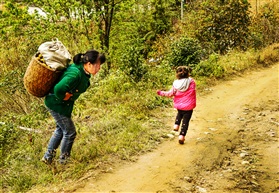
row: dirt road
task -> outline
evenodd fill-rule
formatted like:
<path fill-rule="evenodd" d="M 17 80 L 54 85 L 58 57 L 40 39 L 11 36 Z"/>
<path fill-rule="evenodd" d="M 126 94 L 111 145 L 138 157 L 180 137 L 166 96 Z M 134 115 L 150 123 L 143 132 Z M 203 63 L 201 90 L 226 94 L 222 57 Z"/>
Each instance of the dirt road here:
<path fill-rule="evenodd" d="M 278 91 L 278 64 L 271 67 L 248 73 L 232 80 L 224 82 L 208 90 L 208 94 L 198 97 L 197 104 L 184 145 L 179 145 L 176 137 L 160 145 L 158 149 L 140 157 L 138 161 L 113 168 L 112 172 L 101 174 L 98 178 L 90 179 L 81 187 L 77 188 L 74 192 L 190 192 L 210 192 L 214 193 L 233 192 L 279 192 L 278 179 L 278 128 L 279 124 Z M 172 119 L 167 127 L 172 127 Z M 176 112 L 173 111 L 173 118 Z"/>

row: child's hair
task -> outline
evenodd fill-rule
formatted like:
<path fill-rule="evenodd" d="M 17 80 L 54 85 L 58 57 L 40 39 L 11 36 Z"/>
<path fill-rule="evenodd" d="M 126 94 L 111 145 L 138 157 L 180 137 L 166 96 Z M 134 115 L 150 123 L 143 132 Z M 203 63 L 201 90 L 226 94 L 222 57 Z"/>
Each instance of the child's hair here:
<path fill-rule="evenodd" d="M 188 78 L 190 73 L 191 73 L 192 69 L 190 67 L 186 66 L 179 66 L 176 70 L 176 75 L 177 79 L 179 79 Z"/>
<path fill-rule="evenodd" d="M 86 54 L 80 53 L 74 56 L 73 61 L 76 64 L 80 64 L 80 63 L 84 64 L 88 62 L 93 63 L 91 64 L 97 63 L 95 62 L 99 59 L 101 63 L 101 64 L 105 62 L 106 60 L 105 56 L 103 54 L 99 54 L 99 52 L 95 50 L 90 50 L 85 53 Z"/>

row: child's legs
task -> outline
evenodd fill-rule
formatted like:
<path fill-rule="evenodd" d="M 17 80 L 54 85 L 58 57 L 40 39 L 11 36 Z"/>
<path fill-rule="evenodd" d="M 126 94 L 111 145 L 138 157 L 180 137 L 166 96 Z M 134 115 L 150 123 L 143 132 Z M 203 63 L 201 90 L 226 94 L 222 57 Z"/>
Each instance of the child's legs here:
<path fill-rule="evenodd" d="M 181 121 L 183 118 L 183 111 L 179 110 L 178 111 L 175 121 L 175 125 L 177 125 L 179 127 L 181 123 Z"/>
<path fill-rule="evenodd" d="M 187 111 L 183 111 L 183 119 L 181 129 L 180 135 L 186 136 L 186 134 L 188 130 L 189 122 L 191 118 L 193 111 L 194 110 L 191 110 Z"/>

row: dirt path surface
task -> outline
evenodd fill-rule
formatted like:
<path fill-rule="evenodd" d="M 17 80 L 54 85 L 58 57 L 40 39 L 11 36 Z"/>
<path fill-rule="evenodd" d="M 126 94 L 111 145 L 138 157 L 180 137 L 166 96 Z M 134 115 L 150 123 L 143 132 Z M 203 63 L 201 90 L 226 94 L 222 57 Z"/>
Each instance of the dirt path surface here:
<path fill-rule="evenodd" d="M 278 177 L 278 152 L 279 148 L 278 139 L 279 114 L 278 99 L 278 64 L 269 68 L 247 73 L 240 77 L 222 83 L 208 90 L 208 94 L 198 97 L 197 104 L 184 145 L 179 145 L 176 137 L 160 145 L 157 150 L 143 155 L 135 162 L 121 165 L 108 173 L 101 174 L 96 178 L 88 179 L 83 187 L 77 188 L 74 192 L 190 192 L 210 192 L 214 193 L 233 192 L 279 192 Z M 172 127 L 172 119 L 167 127 Z M 173 117 L 177 113 L 173 110 Z"/>

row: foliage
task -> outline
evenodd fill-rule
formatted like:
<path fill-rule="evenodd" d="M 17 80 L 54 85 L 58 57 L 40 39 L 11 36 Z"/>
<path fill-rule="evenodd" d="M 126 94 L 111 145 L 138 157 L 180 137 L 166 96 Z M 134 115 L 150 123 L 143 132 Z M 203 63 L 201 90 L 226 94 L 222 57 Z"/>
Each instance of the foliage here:
<path fill-rule="evenodd" d="M 25 8 L 22 9 L 16 4 L 7 3 L 6 10 L 0 17 L 1 22 L 2 26 L 1 31 L 2 35 L 0 37 L 1 44 L 0 45 L 0 67 L 1 71 L 0 82 L 0 106 L 1 110 L 0 115 L 7 113 L 2 109 L 9 109 L 9 112 L 28 113 L 30 109 L 30 104 L 29 104 L 32 100 L 28 94 L 27 94 L 23 85 L 23 76 L 27 66 L 32 56 L 36 51 L 37 46 L 41 40 L 36 34 L 37 26 L 39 30 L 42 26 L 37 24 L 34 29 L 30 28 L 30 24 L 34 21 L 32 16 L 28 15 Z M 34 38 L 30 35 L 34 32 Z"/>
<path fill-rule="evenodd" d="M 217 5 L 227 11 L 227 7 L 221 4 L 207 4 L 200 6 L 200 1 L 191 2 L 185 15 L 185 21 L 178 22 L 180 2 L 172 0 L 106 1 L 68 1 L 64 0 L 50 1 L 25 0 L 21 1 L 6 1 L 6 9 L 0 13 L 0 70 L 0 121 L 7 124 L 0 124 L 1 175 L 0 182 L 4 192 L 23 192 L 40 185 L 49 188 L 49 184 L 63 184 L 65 188 L 69 180 L 75 180 L 81 177 L 85 172 L 97 169 L 106 170 L 112 161 L 125 160 L 133 161 L 135 156 L 153 149 L 160 143 L 165 132 L 169 130 L 167 124 L 167 112 L 172 103 L 172 99 L 157 97 L 155 90 L 160 89 L 169 89 L 176 75 L 170 68 L 179 65 L 190 65 L 195 67 L 193 73 L 198 83 L 204 80 L 225 77 L 256 65 L 269 65 L 277 60 L 279 46 L 269 47 L 259 53 L 250 49 L 246 52 L 230 51 L 225 55 L 213 54 L 206 60 L 202 61 L 212 50 L 204 50 L 206 45 L 214 45 L 217 41 L 206 40 L 200 41 L 196 40 L 194 35 L 200 24 L 206 25 L 212 21 L 197 17 L 201 11 L 199 7 L 203 8 Z M 31 96 L 25 91 L 22 80 L 25 71 L 30 59 L 42 42 L 50 40 L 54 37 L 58 37 L 66 46 L 72 54 L 83 52 L 91 48 L 105 51 L 111 64 L 110 74 L 104 72 L 109 68 L 103 66 L 98 75 L 92 78 L 90 88 L 76 102 L 73 117 L 78 132 L 78 136 L 73 147 L 72 162 L 65 167 L 57 165 L 58 173 L 51 171 L 40 161 L 55 126 L 54 121 L 45 108 L 43 100 Z M 277 12 L 273 12 L 274 7 L 265 10 L 271 28 L 250 28 L 259 38 L 260 45 L 267 40 L 271 43 L 272 33 L 276 33 L 272 27 L 276 25 Z M 30 5 L 35 5 L 41 8 L 49 17 L 28 14 L 26 1 Z M 37 133 L 19 129 L 19 125 L 40 131 Z M 104 42 L 104 33 L 109 34 L 109 49 Z M 145 59 L 151 56 L 157 61 L 149 64 Z M 217 15 L 225 13 L 217 10 Z M 110 28 L 110 32 L 106 31 L 106 25 Z M 242 11 L 243 7 L 234 10 Z"/>
<path fill-rule="evenodd" d="M 211 54 L 208 59 L 200 62 L 193 71 L 192 74 L 195 77 L 202 78 L 204 77 L 212 79 L 217 79 L 230 77 L 232 75 L 237 74 L 251 68 L 260 67 L 266 67 L 278 62 L 279 60 L 278 55 L 279 57 L 279 49 L 278 44 L 274 44 L 259 51 L 255 51 L 254 49 L 250 49 L 244 52 L 232 51 L 225 55 Z"/>
<path fill-rule="evenodd" d="M 160 0 L 143 0 L 135 2 L 131 1 L 119 5 L 119 11 L 115 15 L 115 20 L 117 21 L 117 25 L 114 25 L 111 35 L 111 41 L 110 58 L 112 62 L 112 67 L 117 68 L 123 65 L 122 62 L 123 54 L 126 54 L 131 47 L 138 48 L 140 49 L 140 58 L 145 59 L 150 58 L 150 53 L 155 52 L 153 47 L 151 46 L 158 42 L 156 42 L 160 34 L 168 34 L 172 30 L 171 25 L 171 19 L 174 14 L 174 11 L 170 10 L 170 6 L 168 6 L 172 4 L 172 1 L 165 1 L 160 5 Z"/>
<path fill-rule="evenodd" d="M 228 53 L 229 54 L 224 55 L 221 57 L 219 57 L 218 64 L 222 66 L 223 67 L 225 71 L 225 75 L 228 76 L 235 74 L 254 67 L 255 66 L 257 66 L 256 58 L 258 57 L 258 51 L 252 50 L 254 49 L 250 49 L 244 52 L 240 52 L 235 50 Z"/>
<path fill-rule="evenodd" d="M 114 159 L 133 160 L 133 156 L 151 150 L 158 143 L 165 130 L 159 130 L 163 124 L 162 115 L 157 115 L 153 113 L 153 109 L 163 104 L 168 107 L 172 100 L 157 97 L 150 89 L 154 84 L 137 83 L 138 85 L 130 82 L 129 77 L 125 76 L 121 71 L 114 71 L 110 76 L 105 79 L 98 77 L 92 83 L 92 87 L 80 97 L 76 104 L 73 116 L 79 136 L 76 140 L 73 148 L 72 163 L 66 169 L 61 166 L 57 166 L 60 173 L 53 174 L 44 164 L 39 161 L 44 152 L 48 142 L 46 139 L 50 137 L 55 125 L 49 114 L 44 110 L 38 111 L 41 107 L 34 104 L 36 109 L 27 115 L 19 113 L 15 113 L 16 116 L 11 115 L 2 121 L 9 122 L 13 116 L 13 124 L 5 129 L 1 130 L 1 144 L 5 144 L 4 148 L 2 171 L 4 169 L 2 184 L 5 190 L 9 189 L 14 192 L 22 191 L 24 192 L 36 184 L 42 184 L 53 182 L 59 183 L 63 180 L 78 178 L 86 171 L 93 169 L 99 163 L 105 162 L 109 159 Z M 150 74 L 148 78 L 157 80 L 156 86 L 160 87 L 161 83 L 159 78 L 164 69 L 160 69 L 157 73 Z M 19 131 L 17 127 L 21 125 L 37 129 L 43 133 L 35 133 L 24 131 Z M 164 83 L 165 78 L 161 78 Z"/>
<path fill-rule="evenodd" d="M 4 190 L 15 192 L 21 191 L 24 192 L 36 185 L 54 183 L 61 183 L 68 179 L 76 179 L 82 176 L 86 171 L 99 168 L 105 166 L 110 159 L 134 160 L 134 156 L 152 149 L 161 141 L 161 136 L 169 129 L 165 126 L 163 109 L 158 109 L 158 107 L 169 107 L 171 103 L 171 99 L 157 97 L 155 93 L 155 88 L 163 88 L 167 89 L 174 79 L 174 72 L 171 73 L 162 66 L 155 66 L 150 68 L 144 79 L 136 84 L 130 81 L 128 77 L 120 70 L 112 71 L 110 76 L 103 79 L 99 76 L 92 81 L 92 85 L 89 90 L 80 97 L 76 104 L 73 116 L 79 136 L 76 140 L 73 148 L 72 161 L 67 167 L 57 166 L 59 173 L 53 173 L 44 165 L 39 160 L 43 153 L 48 142 L 46 139 L 50 137 L 54 128 L 54 121 L 43 107 L 43 103 L 32 104 L 33 112 L 26 114 L 9 112 L 8 117 L 1 116 L 1 121 L 13 123 L 4 125 L 0 125 L 0 130 L 1 154 L 3 158 L 1 161 L 1 171 L 3 175 L 1 183 Z M 256 61 L 258 54 L 253 52 L 248 53 L 234 53 L 226 56 L 212 55 L 209 59 L 198 64 L 193 74 L 197 80 L 202 79 L 198 76 L 205 76 L 209 78 L 225 77 L 235 72 L 244 70 L 256 64 L 252 60 Z M 32 128 L 38 129 L 43 133 L 35 133 L 19 130 L 17 126 L 26 126 Z M 274 48 L 263 51 L 277 53 L 276 45 Z M 245 66 L 241 65 L 244 60 Z"/>
<path fill-rule="evenodd" d="M 279 42 L 279 9 L 278 4 L 274 2 L 272 3 L 265 4 L 262 8 L 261 6 L 259 13 L 253 17 L 252 24 L 250 28 L 251 34 L 251 43 L 254 48 L 258 49 L 265 46 L 278 42 Z"/>
<path fill-rule="evenodd" d="M 143 48 L 140 40 L 134 40 L 139 43 L 133 43 L 136 45 L 128 46 L 124 51 L 123 49 L 123 53 L 121 57 L 121 64 L 120 68 L 127 76 L 131 78 L 131 80 L 135 82 L 139 82 L 147 71 L 147 70 L 143 63 L 144 62 L 143 57 Z"/>
<path fill-rule="evenodd" d="M 0 58 L 0 66 L 3 71 L 13 70 L 16 68 L 21 68 L 23 63 L 23 58 L 30 56 L 30 52 L 34 51 L 34 42 L 39 39 L 35 36 L 33 39 L 29 38 L 33 36 L 30 35 L 36 34 L 37 30 L 41 29 L 44 27 L 38 23 L 34 23 L 33 17 L 28 14 L 26 9 L 20 8 L 17 4 L 7 3 L 6 6 L 6 10 L 0 16 L 0 32 L 1 34 L 0 39 L 1 43 L 0 47 L 0 51 L 3 55 Z M 29 27 L 31 24 L 35 26 L 32 29 Z M 14 51 L 16 47 L 18 52 Z M 20 46 L 24 43 L 24 46 Z"/>
<path fill-rule="evenodd" d="M 181 37 L 180 39 L 174 42 L 171 46 L 171 51 L 168 56 L 167 58 L 171 67 L 176 67 L 184 65 L 187 65 L 193 67 L 200 62 L 201 58 L 202 49 L 198 41 L 195 39 L 190 38 L 186 37 Z"/>
<path fill-rule="evenodd" d="M 171 30 L 171 17 L 172 19 L 174 12 L 173 14 L 170 10 L 170 7 L 173 6 L 173 2 L 172 1 L 158 0 L 153 0 L 152 3 L 152 7 L 154 7 L 154 11 L 152 13 L 152 19 L 151 28 L 155 35 L 155 36 L 159 34 L 164 34 Z"/>
<path fill-rule="evenodd" d="M 212 43 L 213 49 L 217 52 L 223 54 L 232 49 L 237 48 L 244 50 L 248 47 L 249 28 L 250 22 L 249 9 L 250 5 L 247 0 L 219 0 L 215 1 L 211 0 L 206 0 L 201 4 L 202 8 L 201 12 L 199 12 L 201 20 L 202 21 L 196 34 L 197 38 L 202 42 L 208 43 L 208 42 Z"/>
<path fill-rule="evenodd" d="M 0 154 L 2 157 L 6 157 L 7 156 L 9 151 L 11 151 L 14 147 L 15 142 L 18 136 L 18 134 L 13 126 L 14 125 L 9 124 L 1 123 L 0 128 L 1 126 L 0 135 Z"/>
<path fill-rule="evenodd" d="M 219 64 L 218 63 L 219 57 L 217 54 L 213 54 L 209 56 L 209 59 L 202 61 L 197 65 L 196 66 L 193 72 L 193 75 L 196 76 L 204 76 L 210 78 L 214 77 L 217 78 L 221 78 L 225 75 L 224 73 L 225 71 L 223 67 Z"/>
<path fill-rule="evenodd" d="M 145 41 L 144 58 L 147 58 L 148 54 L 152 51 L 152 45 L 156 40 L 159 35 L 167 34 L 171 32 L 172 32 L 172 21 L 175 17 L 177 12 L 175 8 L 175 4 L 173 0 L 152 0 L 151 3 L 151 7 L 152 7 L 150 20 L 146 20 L 141 23 L 138 29 L 140 34 L 142 34 L 143 37 Z"/>
<path fill-rule="evenodd" d="M 267 66 L 269 66 L 277 62 L 279 62 L 279 43 L 275 44 L 274 44 L 267 47 L 262 51 L 257 59 L 257 61 L 260 65 L 261 64 L 266 67 Z"/>

